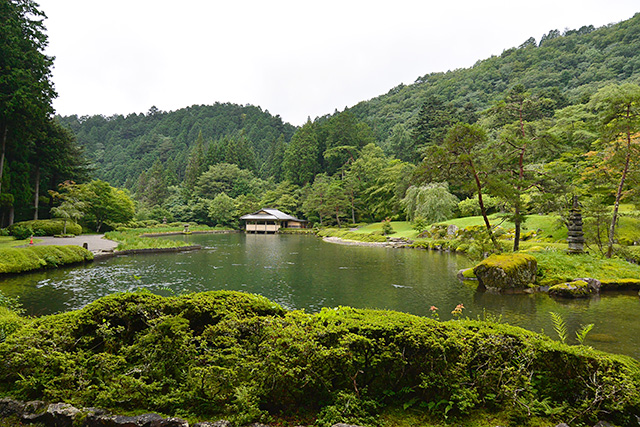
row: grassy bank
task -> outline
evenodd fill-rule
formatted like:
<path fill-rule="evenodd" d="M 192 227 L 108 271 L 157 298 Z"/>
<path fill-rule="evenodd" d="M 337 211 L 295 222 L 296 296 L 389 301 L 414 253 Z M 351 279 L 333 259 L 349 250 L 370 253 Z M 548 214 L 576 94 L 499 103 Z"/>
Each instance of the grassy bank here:
<path fill-rule="evenodd" d="M 320 237 L 336 237 L 344 240 L 351 241 L 372 243 L 373 242 L 379 243 L 388 241 L 381 231 L 374 231 L 369 233 L 352 231 L 346 228 L 325 228 L 317 231 L 317 235 Z"/>
<path fill-rule="evenodd" d="M 640 363 L 628 357 L 610 355 L 582 346 L 569 346 L 519 328 L 483 321 L 459 320 L 443 322 L 396 312 L 347 308 L 325 309 L 316 314 L 286 310 L 266 298 L 237 292 L 220 291 L 165 298 L 146 293 L 130 293 L 104 297 L 77 311 L 38 318 L 11 335 L 0 346 L 0 393 L 18 398 L 68 402 L 78 406 L 98 406 L 129 413 L 155 411 L 192 420 L 229 418 L 235 425 L 286 419 L 292 425 L 299 420 L 322 427 L 339 422 L 375 426 L 386 417 L 400 427 L 406 419 L 431 420 L 433 425 L 445 425 L 453 419 L 459 425 L 470 425 L 481 417 L 506 420 L 512 425 L 521 425 L 533 417 L 550 425 L 563 421 L 575 425 L 604 419 L 623 426 L 640 413 Z"/>
<path fill-rule="evenodd" d="M 179 225 L 158 225 L 153 227 L 141 228 L 123 228 L 105 233 L 105 237 L 118 243 L 117 251 L 143 249 L 155 249 L 191 246 L 191 243 L 173 239 L 167 239 L 160 237 L 145 237 L 146 234 L 160 235 L 163 234 L 171 235 L 177 233 L 182 233 L 185 227 L 181 224 Z M 221 228 L 214 228 L 204 225 L 191 225 L 189 228 L 190 232 L 198 232 L 221 231 L 227 229 Z"/>
<path fill-rule="evenodd" d="M 530 252 L 538 260 L 539 276 L 539 285 L 550 285 L 570 281 L 576 278 L 593 278 L 607 282 L 613 282 L 628 279 L 640 279 L 640 266 L 618 258 L 607 259 L 586 254 L 580 255 L 569 255 L 563 252 L 553 251 Z"/>
<path fill-rule="evenodd" d="M 94 255 L 83 247 L 68 245 L 66 246 L 37 246 L 22 248 L 0 248 L 0 273 L 18 273 L 46 268 L 55 268 L 59 266 L 92 260 Z"/>
<path fill-rule="evenodd" d="M 393 221 L 390 223 L 393 230 L 393 234 L 390 234 L 390 237 L 404 238 L 408 239 L 412 239 L 417 238 L 418 232 L 412 228 L 411 223 L 407 221 Z M 365 226 L 359 227 L 353 231 L 354 233 L 359 234 L 382 233 L 382 222 L 368 224 Z"/>
<path fill-rule="evenodd" d="M 18 240 L 11 236 L 0 236 L 0 249 L 12 248 L 27 245 L 30 243 L 30 238 Z M 37 238 L 34 238 L 34 242 L 38 242 Z"/>

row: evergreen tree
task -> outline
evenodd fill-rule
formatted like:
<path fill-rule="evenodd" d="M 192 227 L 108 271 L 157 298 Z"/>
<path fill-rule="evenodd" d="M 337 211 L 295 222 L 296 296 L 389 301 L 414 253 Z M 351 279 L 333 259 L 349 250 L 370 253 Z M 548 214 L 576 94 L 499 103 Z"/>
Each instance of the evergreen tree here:
<path fill-rule="evenodd" d="M 331 176 L 348 163 L 352 163 L 358 156 L 360 150 L 366 145 L 370 143 L 376 143 L 372 132 L 368 125 L 358 121 L 352 113 L 347 110 L 334 116 L 325 124 L 325 131 L 326 135 L 324 143 L 324 150 L 323 154 L 325 166 L 325 171 Z"/>
<path fill-rule="evenodd" d="M 53 59 L 43 54 L 47 44 L 47 38 L 42 21 L 45 17 L 35 2 L 28 0 L 0 1 L 0 69 L 2 73 L 0 77 L 0 192 L 2 188 L 5 159 L 8 151 L 32 139 L 34 133 L 40 131 L 53 110 L 51 104 L 52 100 L 56 95 L 50 78 Z"/>
<path fill-rule="evenodd" d="M 283 165 L 284 178 L 297 185 L 304 185 L 313 181 L 314 176 L 319 171 L 318 156 L 318 139 L 312 122 L 309 119 L 294 135 L 285 152 Z"/>
<path fill-rule="evenodd" d="M 184 185 L 187 194 L 191 194 L 196 184 L 199 177 L 204 171 L 205 164 L 204 149 L 204 139 L 201 131 L 200 130 L 195 144 L 190 153 L 187 165 L 185 172 Z"/>

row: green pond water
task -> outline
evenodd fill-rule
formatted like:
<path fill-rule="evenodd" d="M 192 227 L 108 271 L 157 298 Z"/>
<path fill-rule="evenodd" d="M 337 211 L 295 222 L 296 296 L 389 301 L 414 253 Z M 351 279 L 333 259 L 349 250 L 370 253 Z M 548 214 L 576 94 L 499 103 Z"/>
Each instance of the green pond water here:
<path fill-rule="evenodd" d="M 395 310 L 429 317 L 431 306 L 436 306 L 441 320 L 452 319 L 451 312 L 457 304 L 464 304 L 463 316 L 471 318 L 501 318 L 501 321 L 555 337 L 549 312 L 561 313 L 567 323 L 572 343 L 575 330 L 585 324 L 596 324 L 585 343 L 601 350 L 630 355 L 640 360 L 640 299 L 636 292 L 607 294 L 587 300 L 556 301 L 545 294 L 503 295 L 476 291 L 475 286 L 461 283 L 456 277 L 457 270 L 473 265 L 468 259 L 459 255 L 419 250 L 335 245 L 311 236 L 284 235 L 227 234 L 179 236 L 173 238 L 204 246 L 202 250 L 191 252 L 121 256 L 94 262 L 83 266 L 64 268 L 0 279 L 0 290 L 10 296 L 19 296 L 28 313 L 34 315 L 48 314 L 79 308 L 106 294 L 144 289 L 163 295 L 214 290 L 235 290 L 261 294 L 287 308 L 317 312 L 323 307 L 345 306 Z"/>

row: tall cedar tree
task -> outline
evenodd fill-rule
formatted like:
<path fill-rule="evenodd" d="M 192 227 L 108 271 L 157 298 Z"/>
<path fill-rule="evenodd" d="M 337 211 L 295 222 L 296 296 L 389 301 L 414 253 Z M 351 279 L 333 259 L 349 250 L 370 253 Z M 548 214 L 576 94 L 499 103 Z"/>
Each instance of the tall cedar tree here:
<path fill-rule="evenodd" d="M 286 148 L 283 164 L 283 171 L 286 179 L 297 185 L 304 185 L 313 181 L 315 174 L 319 171 L 318 156 L 318 139 L 314 128 L 314 124 L 309 119 L 293 136 L 291 141 Z"/>
<path fill-rule="evenodd" d="M 550 99 L 534 96 L 521 85 L 517 85 L 510 90 L 505 99 L 497 103 L 489 113 L 498 126 L 502 125 L 501 142 L 505 148 L 498 150 L 501 158 L 501 176 L 494 175 L 495 190 L 511 204 L 514 210 L 512 216 L 515 228 L 513 250 L 518 252 L 522 225 L 526 219 L 522 198 L 523 193 L 537 184 L 535 178 L 531 176 L 533 171 L 526 164 L 531 161 L 536 142 L 541 142 L 537 135 L 536 128 L 530 123 L 552 114 L 555 103 Z"/>
<path fill-rule="evenodd" d="M 199 176 L 204 172 L 205 164 L 204 139 L 201 131 L 200 130 L 195 144 L 191 151 L 186 168 L 185 173 L 184 184 L 187 195 L 191 194 L 197 182 Z"/>

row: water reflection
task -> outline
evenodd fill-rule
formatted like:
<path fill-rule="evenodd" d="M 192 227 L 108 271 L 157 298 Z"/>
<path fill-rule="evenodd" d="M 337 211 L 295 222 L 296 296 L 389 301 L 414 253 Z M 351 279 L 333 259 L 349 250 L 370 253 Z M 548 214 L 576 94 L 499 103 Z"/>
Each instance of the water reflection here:
<path fill-rule="evenodd" d="M 461 302 L 465 307 L 463 315 L 472 318 L 490 316 L 527 329 L 554 335 L 549 311 L 558 312 L 565 319 L 571 335 L 582 325 L 594 322 L 595 326 L 585 343 L 603 350 L 628 354 L 640 359 L 640 300 L 636 293 L 615 293 L 588 300 L 555 301 L 544 294 L 505 295 L 477 292 L 475 286 L 461 283 L 456 278 L 457 271 L 472 264 L 465 258 L 451 254 L 413 250 L 402 250 L 329 244 L 308 236 L 230 234 L 179 236 L 173 238 L 203 245 L 204 249 L 193 252 L 123 256 L 75 267 L 4 278 L 0 282 L 0 289 L 8 295 L 19 296 L 30 314 L 45 314 L 79 308 L 99 297 L 112 293 L 144 289 L 164 295 L 220 289 L 238 290 L 261 294 L 288 308 L 315 312 L 322 308 L 342 305 L 364 308 L 390 309 L 427 316 L 431 305 L 438 307 L 441 319 L 448 320 L 454 307 Z"/>

